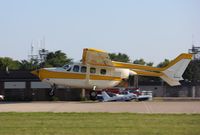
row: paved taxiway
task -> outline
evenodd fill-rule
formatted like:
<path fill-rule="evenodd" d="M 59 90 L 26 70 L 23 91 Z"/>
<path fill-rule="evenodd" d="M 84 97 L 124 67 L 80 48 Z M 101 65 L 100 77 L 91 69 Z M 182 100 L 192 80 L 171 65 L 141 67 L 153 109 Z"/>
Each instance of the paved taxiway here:
<path fill-rule="evenodd" d="M 178 102 L 162 102 L 157 101 L 159 102 L 15 102 L 17 103 L 11 102 L 0 102 L 0 112 L 114 112 L 112 113 L 119 112 L 142 113 L 200 113 L 200 102 L 198 101 Z"/>

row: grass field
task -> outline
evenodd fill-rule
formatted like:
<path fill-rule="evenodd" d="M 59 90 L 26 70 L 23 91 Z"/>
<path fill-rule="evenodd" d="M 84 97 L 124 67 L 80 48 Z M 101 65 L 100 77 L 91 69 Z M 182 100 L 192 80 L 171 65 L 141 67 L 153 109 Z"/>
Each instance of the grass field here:
<path fill-rule="evenodd" d="M 120 113 L 0 113 L 0 135 L 106 135 L 104 134 L 113 135 L 174 135 L 200 135 L 200 114 L 190 114 L 192 115 L 184 114 L 142 114 Z"/>

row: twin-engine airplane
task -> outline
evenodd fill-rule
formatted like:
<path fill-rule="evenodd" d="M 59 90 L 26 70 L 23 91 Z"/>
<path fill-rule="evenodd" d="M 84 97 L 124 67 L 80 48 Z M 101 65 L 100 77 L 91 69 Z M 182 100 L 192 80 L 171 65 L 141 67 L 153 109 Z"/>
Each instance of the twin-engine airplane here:
<path fill-rule="evenodd" d="M 115 86 L 119 84 L 122 80 L 127 79 L 131 75 L 152 76 L 161 78 L 165 81 L 172 86 L 180 85 L 179 80 L 183 80 L 182 76 L 192 57 L 192 54 L 181 54 L 175 59 L 169 63 L 169 65 L 163 68 L 159 68 L 135 64 L 112 61 L 111 60 L 107 52 L 100 50 L 88 48 L 84 48 L 82 58 L 82 63 L 77 64 L 65 65 L 63 67 L 47 68 L 42 68 L 31 72 L 36 75 L 43 81 L 49 83 L 52 87 L 52 91 L 48 94 L 53 95 L 56 87 L 62 85 L 60 86 L 75 88 L 91 89 L 90 96 L 91 99 L 95 99 L 97 94 L 95 90 L 100 89 L 110 88 Z"/>

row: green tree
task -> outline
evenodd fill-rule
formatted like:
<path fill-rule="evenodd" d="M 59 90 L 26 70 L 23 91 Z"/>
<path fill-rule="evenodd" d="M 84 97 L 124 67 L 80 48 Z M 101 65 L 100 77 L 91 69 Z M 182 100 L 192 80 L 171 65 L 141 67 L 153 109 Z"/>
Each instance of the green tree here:
<path fill-rule="evenodd" d="M 186 70 L 183 75 L 183 78 L 188 81 L 191 82 L 193 83 L 191 84 L 197 85 L 195 84 L 200 83 L 200 67 L 199 69 L 200 65 L 200 60 L 194 60 L 190 62 Z"/>
<path fill-rule="evenodd" d="M 166 59 L 165 60 L 157 65 L 157 67 L 162 68 L 162 67 L 166 67 L 170 62 L 170 60 Z"/>
<path fill-rule="evenodd" d="M 68 58 L 67 55 L 60 50 L 59 50 L 55 52 L 51 52 L 47 55 L 46 60 L 45 62 L 41 64 L 43 67 L 59 67 L 65 65 L 67 63 L 73 62 L 72 61 L 72 59 Z"/>
<path fill-rule="evenodd" d="M 153 62 L 149 62 L 145 64 L 148 66 L 153 66 L 154 63 Z"/>
<path fill-rule="evenodd" d="M 10 69 L 11 70 L 16 70 L 20 69 L 20 62 L 16 60 L 11 59 L 13 58 L 5 57 L 0 57 L 0 70 L 6 70 L 6 68 Z"/>
<path fill-rule="evenodd" d="M 21 64 L 20 69 L 23 70 L 34 70 L 39 68 L 39 63 L 37 59 L 31 59 L 30 61 L 24 60 L 21 61 L 20 66 Z"/>
<path fill-rule="evenodd" d="M 140 58 L 142 59 L 137 59 L 134 61 L 132 62 L 135 64 L 145 65 L 147 63 L 143 60 L 145 59 Z"/>
<path fill-rule="evenodd" d="M 125 62 L 130 62 L 130 59 L 128 55 L 121 53 L 115 54 L 117 53 L 109 53 L 110 59 L 114 61 Z"/>

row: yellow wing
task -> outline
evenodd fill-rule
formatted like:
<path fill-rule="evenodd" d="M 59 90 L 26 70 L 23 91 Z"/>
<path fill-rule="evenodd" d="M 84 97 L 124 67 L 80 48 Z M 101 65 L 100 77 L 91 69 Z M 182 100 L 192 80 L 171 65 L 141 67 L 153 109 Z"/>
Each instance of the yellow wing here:
<path fill-rule="evenodd" d="M 95 65 L 100 66 L 113 66 L 113 64 L 107 52 L 100 50 L 89 48 L 85 48 L 83 51 L 82 59 L 82 63 L 85 64 Z"/>

